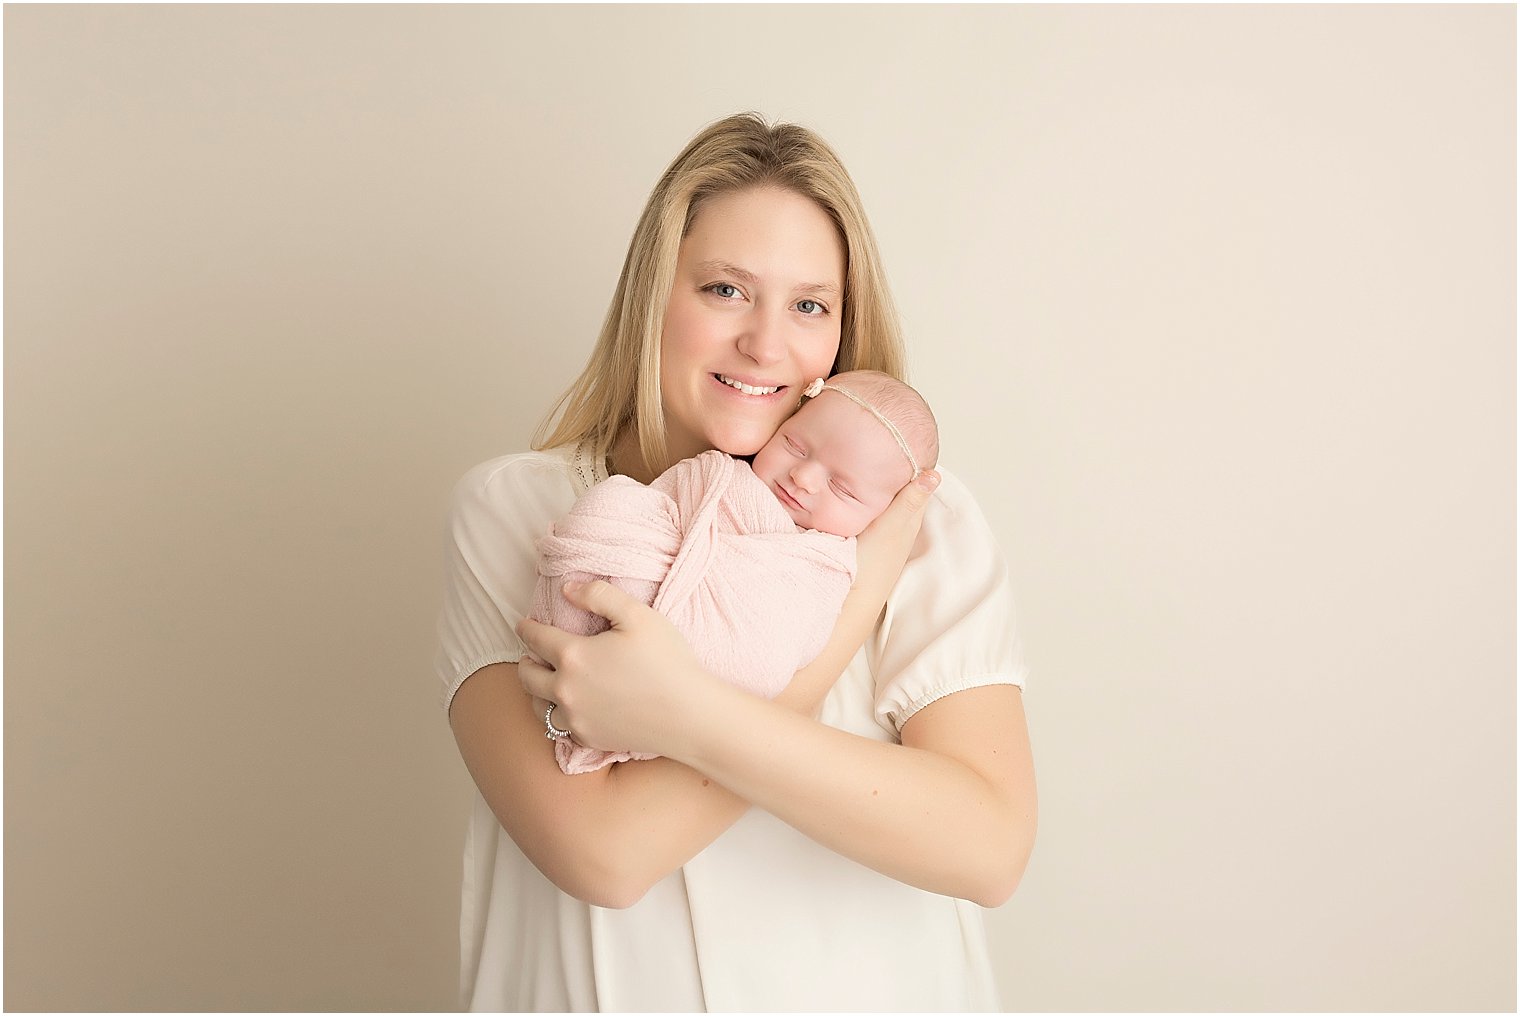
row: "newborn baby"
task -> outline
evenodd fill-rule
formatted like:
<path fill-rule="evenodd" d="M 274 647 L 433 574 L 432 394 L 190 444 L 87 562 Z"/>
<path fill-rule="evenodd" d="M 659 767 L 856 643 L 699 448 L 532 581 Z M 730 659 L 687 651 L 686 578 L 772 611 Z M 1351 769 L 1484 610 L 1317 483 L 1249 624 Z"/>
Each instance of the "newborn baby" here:
<path fill-rule="evenodd" d="M 539 571 L 532 618 L 568 631 L 592 635 L 607 628 L 606 620 L 570 605 L 559 592 L 564 582 L 606 579 L 663 613 L 684 636 L 705 668 L 729 683 L 764 697 L 775 697 L 825 646 L 855 576 L 855 537 L 886 509 L 901 488 L 938 460 L 937 426 L 927 404 L 910 386 L 878 371 L 853 371 L 814 381 L 805 392 L 806 403 L 782 425 L 749 464 L 714 450 L 677 463 L 647 486 L 617 475 L 590 489 L 539 543 Z M 556 738 L 556 757 L 564 773 L 588 772 L 614 762 L 653 758 L 648 754 L 591 750 L 562 735 Z"/>

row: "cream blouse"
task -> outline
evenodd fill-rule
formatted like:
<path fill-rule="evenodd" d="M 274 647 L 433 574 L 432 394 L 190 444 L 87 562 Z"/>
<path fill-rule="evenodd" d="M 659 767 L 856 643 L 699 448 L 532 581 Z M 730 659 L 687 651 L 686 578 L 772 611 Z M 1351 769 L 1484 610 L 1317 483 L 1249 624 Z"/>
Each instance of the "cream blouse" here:
<path fill-rule="evenodd" d="M 995 1011 L 998 1007 L 978 905 L 907 886 L 824 848 L 756 807 L 697 856 L 659 883 L 635 906 L 617 911 L 588 905 L 558 890 L 517 850 L 477 791 L 465 846 L 461 931 L 461 1000 L 471 1011 Z M 926 511 L 920 535 L 888 604 L 882 622 L 828 695 L 819 718 L 831 726 L 880 741 L 896 741 L 906 720 L 930 702 L 969 687 L 1025 683 L 1006 565 L 974 500 L 955 478 L 940 468 L 943 479 Z M 455 488 L 437 666 L 445 709 L 463 680 L 486 664 L 517 661 L 524 651 L 512 628 L 529 611 L 536 575 L 534 542 L 590 485 L 606 478 L 605 465 L 579 447 L 497 457 L 470 470 Z"/>

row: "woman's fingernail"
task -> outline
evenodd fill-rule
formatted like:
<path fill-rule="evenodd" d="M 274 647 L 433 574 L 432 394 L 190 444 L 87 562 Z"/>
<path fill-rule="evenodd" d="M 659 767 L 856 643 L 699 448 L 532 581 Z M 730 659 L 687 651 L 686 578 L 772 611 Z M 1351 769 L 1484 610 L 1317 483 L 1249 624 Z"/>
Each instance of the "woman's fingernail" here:
<path fill-rule="evenodd" d="M 940 476 L 935 472 L 926 470 L 920 472 L 916 478 L 918 485 L 924 489 L 931 492 L 936 489 L 940 482 Z"/>
<path fill-rule="evenodd" d="M 581 581 L 570 580 L 566 581 L 562 584 L 562 590 L 565 592 L 573 593 L 582 587 L 585 583 Z"/>

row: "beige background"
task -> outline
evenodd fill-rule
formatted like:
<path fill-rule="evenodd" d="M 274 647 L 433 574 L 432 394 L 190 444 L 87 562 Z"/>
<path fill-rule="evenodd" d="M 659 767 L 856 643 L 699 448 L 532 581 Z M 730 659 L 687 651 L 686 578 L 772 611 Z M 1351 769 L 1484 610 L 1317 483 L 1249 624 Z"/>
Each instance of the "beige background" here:
<path fill-rule="evenodd" d="M 914 378 L 942 417 L 947 462 L 978 494 L 1015 569 L 1033 678 L 1027 695 L 1043 795 L 1041 840 L 1022 889 L 990 922 L 1007 1005 L 1015 1009 L 1513 1009 L 1515 1005 L 1515 7 L 58 7 L 5 7 L 5 999 L 8 1009 L 435 1009 L 454 1005 L 459 861 L 468 789 L 430 674 L 443 515 L 451 482 L 475 461 L 515 449 L 588 352 L 642 201 L 665 163 L 703 123 L 745 107 L 814 125 L 836 144 L 864 191 L 913 343 Z"/>

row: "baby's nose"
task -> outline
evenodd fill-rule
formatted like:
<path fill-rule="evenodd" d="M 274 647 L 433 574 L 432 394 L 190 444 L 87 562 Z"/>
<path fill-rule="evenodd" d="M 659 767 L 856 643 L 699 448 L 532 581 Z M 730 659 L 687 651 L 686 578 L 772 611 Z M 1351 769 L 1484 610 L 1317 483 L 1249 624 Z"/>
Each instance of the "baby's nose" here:
<path fill-rule="evenodd" d="M 809 493 L 816 493 L 818 480 L 820 472 L 812 461 L 805 461 L 795 465 L 791 472 L 791 477 L 797 486 Z"/>

